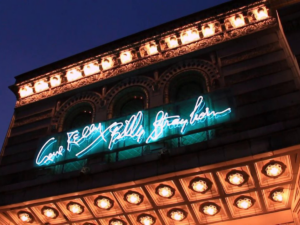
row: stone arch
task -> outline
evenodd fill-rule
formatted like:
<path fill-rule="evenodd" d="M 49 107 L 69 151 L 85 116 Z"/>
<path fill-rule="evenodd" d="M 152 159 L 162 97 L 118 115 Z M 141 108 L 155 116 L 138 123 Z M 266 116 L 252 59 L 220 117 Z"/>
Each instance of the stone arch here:
<path fill-rule="evenodd" d="M 146 99 L 146 108 L 150 107 L 149 106 L 149 95 L 150 93 L 153 89 L 155 85 L 155 81 L 148 77 L 141 76 L 137 77 L 133 77 L 125 79 L 117 84 L 109 90 L 105 96 L 105 101 L 107 105 L 107 117 L 110 118 L 112 117 L 113 107 L 114 103 L 116 100 L 117 95 L 124 90 L 128 88 L 131 88 L 138 87 L 145 93 Z"/>
<path fill-rule="evenodd" d="M 95 116 L 98 109 L 102 104 L 103 100 L 102 101 L 102 97 L 99 93 L 88 91 L 89 92 L 85 92 L 79 93 L 72 97 L 66 100 L 57 110 L 52 120 L 52 125 L 56 126 L 56 128 L 59 132 L 63 130 L 63 124 L 66 114 L 73 108 L 82 103 L 87 103 L 92 107 L 93 111 L 92 118 L 94 122 L 94 120 Z"/>
<path fill-rule="evenodd" d="M 192 71 L 198 72 L 201 73 L 205 81 L 206 88 L 208 92 L 212 89 L 214 81 L 220 77 L 219 72 L 217 67 L 210 62 L 209 62 L 205 60 L 194 59 L 190 59 L 192 60 L 187 60 L 180 62 L 166 70 L 160 77 L 159 80 L 159 88 L 163 90 L 164 97 L 165 103 L 169 103 L 169 85 L 171 80 L 178 75 L 185 72 Z"/>

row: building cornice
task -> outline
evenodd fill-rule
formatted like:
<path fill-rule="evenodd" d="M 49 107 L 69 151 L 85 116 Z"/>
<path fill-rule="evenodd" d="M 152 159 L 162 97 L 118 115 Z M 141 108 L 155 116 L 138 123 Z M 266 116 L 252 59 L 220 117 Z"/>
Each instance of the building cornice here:
<path fill-rule="evenodd" d="M 276 25 L 276 19 L 269 14 L 268 18 L 260 20 L 254 19 L 253 12 L 263 7 L 266 11 L 266 1 L 259 1 L 246 6 L 231 10 L 216 16 L 212 16 L 203 20 L 188 24 L 175 29 L 164 32 L 124 46 L 107 52 L 103 54 L 88 58 L 39 76 L 17 83 L 10 88 L 17 94 L 18 91 L 22 86 L 27 85 L 33 89 L 35 82 L 42 80 L 46 81 L 48 86 L 47 90 L 42 91 L 38 93 L 33 92 L 31 95 L 24 97 L 19 97 L 16 104 L 16 108 L 25 105 L 53 96 L 106 79 L 160 62 L 214 45 L 256 32 Z M 91 75 L 86 75 L 75 81 L 67 81 L 66 74 L 68 70 L 75 68 L 79 71 L 83 71 L 83 67 L 88 63 L 95 62 L 98 66 L 105 57 L 113 57 L 115 60 L 113 67 L 105 70 L 100 66 L 99 71 Z M 189 43 L 182 42 L 182 33 L 190 29 L 198 30 L 199 38 Z M 241 15 L 246 23 L 243 26 L 237 27 L 228 26 L 230 16 Z M 147 43 L 154 43 L 157 47 L 157 53 L 147 55 L 142 52 Z M 123 63 L 118 56 L 124 51 L 130 51 L 134 56 L 131 62 Z M 209 24 L 214 24 L 218 29 L 214 27 L 216 33 L 211 36 L 205 38 L 203 27 Z M 62 82 L 59 86 L 51 87 L 49 83 L 50 77 L 56 75 L 62 78 Z M 174 36 L 178 42 L 178 46 L 173 48 L 167 47 L 166 38 Z"/>

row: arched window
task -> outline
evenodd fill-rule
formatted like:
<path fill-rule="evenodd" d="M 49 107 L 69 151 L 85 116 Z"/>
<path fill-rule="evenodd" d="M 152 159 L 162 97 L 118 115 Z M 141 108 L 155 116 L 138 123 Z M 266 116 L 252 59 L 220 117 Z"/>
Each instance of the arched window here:
<path fill-rule="evenodd" d="M 186 100 L 193 98 L 195 98 L 206 93 L 205 81 L 201 73 L 194 71 L 187 71 L 177 76 L 170 82 L 169 89 L 170 102 L 176 102 Z"/>
<path fill-rule="evenodd" d="M 145 93 L 142 89 L 142 88 L 135 87 L 133 88 L 128 88 L 119 93 L 116 97 L 114 103 L 113 101 L 112 113 L 114 118 L 119 117 L 128 116 L 126 115 L 131 115 L 137 112 L 145 109 L 147 104 L 147 97 Z"/>
<path fill-rule="evenodd" d="M 78 128 L 83 127 L 92 123 L 92 119 L 93 111 L 92 107 L 87 103 L 81 103 L 71 108 L 64 118 L 63 129 L 64 131 Z"/>

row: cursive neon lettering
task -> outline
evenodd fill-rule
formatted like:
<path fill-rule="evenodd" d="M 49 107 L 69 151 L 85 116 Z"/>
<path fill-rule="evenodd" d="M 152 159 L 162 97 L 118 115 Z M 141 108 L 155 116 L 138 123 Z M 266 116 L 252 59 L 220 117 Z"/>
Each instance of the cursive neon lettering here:
<path fill-rule="evenodd" d="M 107 148 L 111 151 L 114 147 L 114 145 L 121 141 L 132 140 L 140 144 L 144 140 L 145 143 L 149 143 L 155 141 L 164 136 L 164 131 L 167 130 L 177 129 L 182 135 L 188 126 L 193 126 L 199 123 L 203 123 L 208 119 L 217 119 L 231 113 L 231 108 L 228 108 L 222 111 L 217 112 L 206 107 L 203 96 L 199 96 L 191 113 L 189 119 L 183 118 L 179 115 L 175 115 L 169 116 L 168 112 L 161 111 L 157 112 L 155 119 L 150 129 L 150 133 L 145 139 L 144 137 L 146 133 L 143 124 L 144 123 L 143 112 L 140 111 L 133 115 L 127 120 L 123 122 L 114 122 L 106 127 L 105 124 L 99 123 L 98 125 L 92 124 L 83 128 L 81 132 L 78 130 L 67 132 L 66 152 L 64 149 L 63 145 L 59 146 L 56 151 L 50 151 L 51 147 L 55 147 L 57 140 L 53 137 L 47 140 L 42 147 L 39 152 L 36 159 L 36 165 L 42 165 L 54 162 L 56 158 L 61 157 L 65 154 L 75 151 L 73 154 L 77 157 L 81 157 L 89 152 L 101 142 L 106 143 Z"/>

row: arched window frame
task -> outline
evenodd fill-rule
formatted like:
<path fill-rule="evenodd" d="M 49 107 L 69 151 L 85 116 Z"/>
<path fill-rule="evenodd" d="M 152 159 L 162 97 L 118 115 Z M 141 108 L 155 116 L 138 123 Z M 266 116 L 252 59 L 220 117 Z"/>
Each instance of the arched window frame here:
<path fill-rule="evenodd" d="M 123 97 L 126 95 L 131 95 L 131 93 L 139 93 L 143 94 L 144 99 L 143 100 L 144 104 L 143 109 L 148 109 L 149 107 L 149 94 L 147 90 L 144 87 L 140 86 L 131 86 L 126 88 L 121 91 L 116 95 L 114 97 L 110 102 L 108 106 L 108 116 L 107 114 L 108 119 L 119 117 L 121 116 L 121 112 L 120 111 L 122 106 L 118 107 L 116 107 L 116 104 L 122 105 L 122 103 L 125 104 L 126 102 L 126 98 Z M 119 110 L 117 111 L 114 110 Z M 123 99 L 123 103 L 122 101 Z"/>
<path fill-rule="evenodd" d="M 103 100 L 102 96 L 99 93 L 95 92 L 90 91 L 86 92 L 83 92 L 79 93 L 68 99 L 57 107 L 55 114 L 52 119 L 52 131 L 59 132 L 63 131 L 64 129 L 63 128 L 64 120 L 68 112 L 74 107 L 79 104 L 84 103 L 90 104 L 93 110 L 92 113 L 92 123 L 94 122 L 95 118 L 95 116 L 97 113 L 102 104 Z"/>

